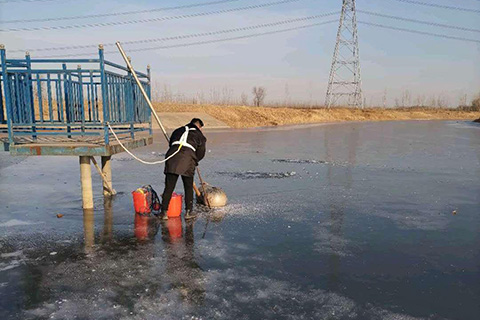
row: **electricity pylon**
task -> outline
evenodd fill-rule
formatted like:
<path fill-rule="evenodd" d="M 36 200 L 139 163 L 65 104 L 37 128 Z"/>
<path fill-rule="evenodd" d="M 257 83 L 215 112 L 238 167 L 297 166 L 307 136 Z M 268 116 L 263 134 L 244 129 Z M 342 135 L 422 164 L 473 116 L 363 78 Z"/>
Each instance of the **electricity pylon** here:
<path fill-rule="evenodd" d="M 344 105 L 353 106 L 357 108 L 363 107 L 359 55 L 357 26 L 355 0 L 343 0 L 342 8 L 337 36 L 327 91 L 325 105 L 329 108 L 335 105 Z"/>

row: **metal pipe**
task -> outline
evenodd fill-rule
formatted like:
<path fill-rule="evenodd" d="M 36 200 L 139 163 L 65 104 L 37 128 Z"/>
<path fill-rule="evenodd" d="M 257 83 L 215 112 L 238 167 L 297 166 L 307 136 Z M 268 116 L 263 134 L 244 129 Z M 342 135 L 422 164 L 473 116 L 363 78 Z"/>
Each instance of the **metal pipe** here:
<path fill-rule="evenodd" d="M 116 45 L 120 52 L 123 58 L 126 63 L 128 68 L 132 74 L 142 94 L 147 102 L 148 105 L 152 111 L 153 116 L 154 115 L 155 119 L 159 125 L 162 130 L 164 135 L 167 140 L 168 143 L 169 141 L 169 137 L 164 127 L 155 111 L 150 99 L 147 94 L 142 85 L 137 75 L 130 62 L 121 45 L 120 42 L 116 42 Z"/>
<path fill-rule="evenodd" d="M 203 197 L 209 209 L 211 209 L 211 206 L 207 195 L 205 191 L 205 185 L 203 180 L 201 176 L 199 168 L 197 166 L 197 171 L 202 188 L 203 193 Z"/>

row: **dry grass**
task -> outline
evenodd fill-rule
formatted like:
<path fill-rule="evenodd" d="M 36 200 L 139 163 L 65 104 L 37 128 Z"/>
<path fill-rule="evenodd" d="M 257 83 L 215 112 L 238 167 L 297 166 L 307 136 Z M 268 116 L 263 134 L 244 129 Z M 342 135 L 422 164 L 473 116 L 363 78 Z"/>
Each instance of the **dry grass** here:
<path fill-rule="evenodd" d="M 258 107 L 236 106 L 200 105 L 176 104 L 163 103 L 155 103 L 155 109 L 160 112 L 204 112 L 224 122 L 234 128 L 241 128 L 299 124 L 354 121 L 377 121 L 400 120 L 473 120 L 479 117 L 479 112 L 464 111 L 449 109 L 427 108 L 409 108 L 393 109 L 375 108 L 365 109 L 333 108 L 329 110 L 325 109 L 309 109 L 277 107 Z"/>

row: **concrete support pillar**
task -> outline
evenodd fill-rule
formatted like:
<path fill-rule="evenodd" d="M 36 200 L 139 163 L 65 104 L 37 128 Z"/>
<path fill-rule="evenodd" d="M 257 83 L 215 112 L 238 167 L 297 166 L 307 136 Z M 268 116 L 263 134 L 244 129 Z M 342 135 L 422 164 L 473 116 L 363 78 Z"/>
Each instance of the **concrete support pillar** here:
<path fill-rule="evenodd" d="M 104 176 L 107 183 L 111 186 L 113 191 L 112 179 L 111 160 L 111 156 L 102 156 L 101 158 L 102 172 Z M 103 185 L 103 192 L 104 196 L 112 196 L 114 195 L 109 192 L 108 184 L 107 186 L 104 180 Z"/>
<path fill-rule="evenodd" d="M 80 156 L 80 167 L 81 181 L 82 197 L 82 201 L 83 209 L 94 209 L 93 197 L 92 182 L 91 171 L 90 156 Z"/>

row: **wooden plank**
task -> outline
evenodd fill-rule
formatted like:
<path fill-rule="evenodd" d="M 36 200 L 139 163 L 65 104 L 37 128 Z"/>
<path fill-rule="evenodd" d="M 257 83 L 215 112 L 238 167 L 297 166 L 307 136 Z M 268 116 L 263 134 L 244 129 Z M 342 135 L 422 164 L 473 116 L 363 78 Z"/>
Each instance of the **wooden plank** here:
<path fill-rule="evenodd" d="M 107 146 L 103 145 L 77 142 L 72 142 L 70 143 L 62 143 L 54 144 L 56 143 L 44 144 L 40 143 L 22 144 L 17 144 L 10 147 L 10 154 L 14 156 L 40 156 L 44 155 L 51 156 L 110 156 L 119 153 L 124 152 L 123 148 L 117 143 L 113 143 Z M 122 142 L 129 150 L 149 145 L 153 143 L 153 139 L 152 135 L 147 137 L 138 137 L 133 140 L 129 139 Z"/>

